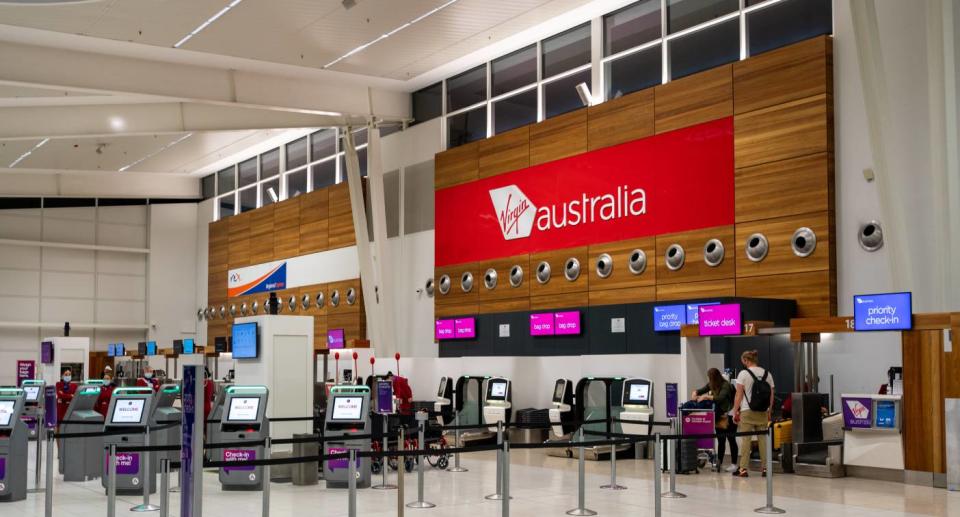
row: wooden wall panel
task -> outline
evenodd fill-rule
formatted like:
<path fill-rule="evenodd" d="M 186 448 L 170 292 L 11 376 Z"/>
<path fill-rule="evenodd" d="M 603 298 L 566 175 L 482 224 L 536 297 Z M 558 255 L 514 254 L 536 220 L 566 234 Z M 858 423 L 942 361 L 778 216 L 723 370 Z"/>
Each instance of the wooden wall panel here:
<path fill-rule="evenodd" d="M 762 54 L 733 64 L 734 104 L 735 113 L 740 114 L 800 99 L 831 92 L 828 76 L 831 66 L 832 37 L 821 36 Z"/>
<path fill-rule="evenodd" d="M 530 151 L 529 138 L 530 126 L 525 126 L 479 141 L 478 160 L 478 178 L 484 178 L 528 167 L 530 163 Z"/>
<path fill-rule="evenodd" d="M 530 127 L 530 166 L 535 165 L 583 153 L 588 150 L 588 126 L 587 122 L 588 110 L 584 109 L 579 109 L 574 111 L 548 119 Z"/>
<path fill-rule="evenodd" d="M 351 279 L 327 284 L 327 315 L 339 314 L 347 312 L 360 312 L 362 305 L 362 291 L 359 279 Z M 353 305 L 347 304 L 347 291 L 352 288 L 357 292 L 357 302 Z M 334 291 L 338 291 L 340 296 L 340 301 L 338 306 L 334 307 L 331 301 Z"/>
<path fill-rule="evenodd" d="M 500 300 L 484 301 L 479 303 L 477 311 L 480 314 L 516 312 L 527 311 L 530 307 L 530 297 L 517 298 Z"/>
<path fill-rule="evenodd" d="M 657 271 L 657 285 L 684 282 L 699 282 L 722 279 L 735 278 L 735 256 L 737 249 L 734 240 L 734 226 L 722 226 L 672 234 L 667 234 L 656 237 L 657 251 L 656 255 Z M 719 238 L 725 248 L 725 257 L 722 263 L 715 267 L 708 266 L 704 261 L 704 247 L 711 238 Z M 665 257 L 668 247 L 676 242 L 685 249 L 685 262 L 682 268 L 676 271 L 669 270 L 665 264 Z"/>
<path fill-rule="evenodd" d="M 229 268 L 233 269 L 250 265 L 250 246 L 249 242 L 250 236 L 250 212 L 234 216 L 228 218 L 229 224 Z"/>
<path fill-rule="evenodd" d="M 743 297 L 793 299 L 797 301 L 797 318 L 826 317 L 836 314 L 836 284 L 831 285 L 832 279 L 829 270 L 799 273 L 752 277 L 737 278 L 736 287 L 736 295 Z"/>
<path fill-rule="evenodd" d="M 328 189 L 322 189 L 301 196 L 298 217 L 299 242 L 298 255 L 302 255 L 324 251 L 329 247 L 329 202 Z"/>
<path fill-rule="evenodd" d="M 479 306 L 475 301 L 471 302 L 467 301 L 466 303 L 457 303 L 437 304 L 435 307 L 435 318 L 441 318 L 477 314 L 478 312 Z"/>
<path fill-rule="evenodd" d="M 468 304 L 476 304 L 479 299 L 479 292 L 482 281 L 481 274 L 478 263 L 469 263 L 442 267 L 435 270 L 435 295 L 434 299 L 436 304 L 455 304 L 459 305 Z M 468 292 L 464 292 L 461 287 L 461 276 L 467 272 L 472 273 L 474 278 L 474 284 L 472 289 Z M 441 294 L 439 288 L 440 280 L 443 275 L 449 275 L 451 282 L 451 288 L 447 294 Z"/>
<path fill-rule="evenodd" d="M 434 184 L 436 190 L 476 180 L 479 172 L 479 142 L 472 142 L 442 152 L 435 155 L 435 179 Z"/>
<path fill-rule="evenodd" d="M 574 293 L 559 293 L 537 296 L 530 296 L 529 311 L 544 311 L 548 310 L 581 307 L 588 304 L 588 294 L 585 292 L 578 292 Z"/>
<path fill-rule="evenodd" d="M 530 291 L 531 297 L 549 295 L 576 293 L 581 305 L 586 305 L 589 285 L 591 268 L 587 246 L 565 249 L 533 254 L 530 257 Z M 581 271 L 579 277 L 574 281 L 567 280 L 564 275 L 565 262 L 570 258 L 577 258 L 580 263 Z M 552 271 L 550 280 L 545 284 L 539 283 L 536 278 L 536 271 L 542 261 L 549 263 Z"/>
<path fill-rule="evenodd" d="M 274 204 L 249 212 L 250 222 L 250 260 L 251 264 L 258 264 L 274 260 L 274 216 L 276 205 Z"/>
<path fill-rule="evenodd" d="M 656 285 L 619 289 L 591 290 L 589 293 L 589 305 L 594 306 L 639 303 L 656 301 Z"/>
<path fill-rule="evenodd" d="M 626 95 L 588 108 L 588 149 L 592 150 L 619 144 L 654 135 L 654 92 L 652 87 L 644 90 Z"/>
<path fill-rule="evenodd" d="M 834 209 L 834 175 L 832 165 L 833 157 L 825 152 L 735 170 L 735 217 L 737 223 L 795 215 L 812 212 L 829 211 Z"/>
<path fill-rule="evenodd" d="M 943 334 L 942 330 L 915 330 L 902 332 L 903 379 L 904 385 L 903 412 L 902 419 L 905 469 L 922 472 L 945 473 L 945 443 L 944 424 L 945 420 L 942 388 L 943 370 L 942 366 Z"/>
<path fill-rule="evenodd" d="M 329 237 L 328 248 L 333 249 L 355 245 L 356 241 L 351 208 L 349 191 L 346 181 L 328 188 Z"/>
<path fill-rule="evenodd" d="M 529 255 L 520 255 L 477 264 L 478 275 L 477 280 L 479 289 L 478 296 L 479 302 L 487 302 L 493 300 L 524 298 L 529 297 L 530 289 L 529 281 L 533 278 L 530 273 Z M 523 271 L 523 281 L 519 286 L 513 287 L 509 281 L 510 270 L 515 265 L 519 265 Z M 487 289 L 484 282 L 486 271 L 491 268 L 497 272 L 497 283 L 494 289 Z"/>
<path fill-rule="evenodd" d="M 344 329 L 345 340 L 364 339 L 366 338 L 364 319 L 361 312 L 346 312 L 342 313 L 331 313 L 326 316 L 327 329 Z"/>
<path fill-rule="evenodd" d="M 811 154 L 827 152 L 832 149 L 832 134 L 830 127 L 832 97 L 825 94 L 814 96 L 734 116 L 735 162 L 737 168 L 747 167 Z"/>
<path fill-rule="evenodd" d="M 951 327 L 953 339 L 951 352 L 943 354 L 943 377 L 944 381 L 943 392 L 944 397 L 949 398 L 960 398 L 960 313 L 951 313 Z"/>
<path fill-rule="evenodd" d="M 657 134 L 733 115 L 733 86 L 731 65 L 724 65 L 713 69 L 695 74 L 655 87 L 655 130 Z"/>
<path fill-rule="evenodd" d="M 697 299 L 734 296 L 736 292 L 735 281 L 731 279 L 714 280 L 698 282 L 690 282 L 671 284 L 657 284 L 657 301 L 690 300 Z"/>
<path fill-rule="evenodd" d="M 736 266 L 738 278 L 776 274 L 791 274 L 800 272 L 829 270 L 831 262 L 831 250 L 828 244 L 833 237 L 830 231 L 830 212 L 820 212 L 810 214 L 746 223 L 736 225 Z M 791 243 L 793 234 L 800 227 L 807 227 L 814 231 L 817 239 L 817 245 L 813 253 L 806 257 L 799 257 L 793 252 Z M 767 257 L 760 262 L 754 262 L 749 259 L 744 251 L 747 240 L 753 233 L 764 233 L 769 243 L 769 251 Z"/>
<path fill-rule="evenodd" d="M 326 315 L 314 315 L 313 319 L 314 325 L 314 350 L 327 350 L 327 336 L 328 324 Z"/>
<path fill-rule="evenodd" d="M 608 289 L 621 289 L 635 287 L 652 286 L 656 284 L 656 273 L 658 265 L 656 258 L 656 237 L 646 237 L 644 238 L 601 244 L 596 244 L 589 246 L 589 260 L 588 271 L 591 276 L 589 286 L 590 292 Z M 633 274 L 629 269 L 629 262 L 630 256 L 635 249 L 640 249 L 645 252 L 647 259 L 647 267 L 641 275 Z M 596 272 L 596 264 L 601 253 L 608 253 L 613 258 L 613 272 L 606 278 L 601 278 Z"/>

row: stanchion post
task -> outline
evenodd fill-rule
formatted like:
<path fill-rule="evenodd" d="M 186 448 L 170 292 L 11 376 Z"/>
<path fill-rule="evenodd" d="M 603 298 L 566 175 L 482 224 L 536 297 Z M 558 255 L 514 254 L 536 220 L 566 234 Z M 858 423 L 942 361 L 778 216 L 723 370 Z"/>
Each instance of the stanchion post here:
<path fill-rule="evenodd" d="M 169 517 L 169 480 L 170 462 L 168 458 L 162 458 L 160 462 L 161 466 L 160 495 L 160 517 Z"/>
<path fill-rule="evenodd" d="M 43 443 L 45 440 L 45 424 L 44 409 L 41 407 L 37 409 L 37 417 L 34 423 L 37 427 L 36 449 L 35 460 L 35 477 L 34 488 L 26 490 L 29 493 L 39 493 L 45 491 L 41 484 L 41 475 L 43 463 Z"/>
<path fill-rule="evenodd" d="M 655 517 L 660 517 L 662 512 L 661 497 L 662 456 L 660 433 L 655 433 L 655 439 L 654 462 L 653 476 L 654 486 Z"/>
<path fill-rule="evenodd" d="M 403 517 L 405 509 L 404 500 L 404 479 L 405 471 L 402 463 L 402 459 L 398 456 L 397 483 L 398 487 L 397 502 L 397 513 L 398 517 Z M 401 450 L 405 440 L 405 429 L 402 425 L 399 431 L 398 446 L 398 450 Z M 387 468 L 388 462 L 387 456 L 383 456 L 384 468 Z"/>
<path fill-rule="evenodd" d="M 129 511 L 138 512 L 143 512 L 158 511 L 160 507 L 150 504 L 150 496 L 151 488 L 155 482 L 155 478 L 152 473 L 152 467 L 150 459 L 151 454 L 150 451 L 142 451 L 141 453 L 143 460 L 140 471 L 140 483 L 143 494 L 143 503 L 133 507 Z M 150 429 L 148 425 L 145 429 L 145 447 L 150 448 Z"/>
<path fill-rule="evenodd" d="M 418 497 L 417 501 L 408 504 L 407 507 L 424 509 L 435 507 L 435 504 L 424 501 L 424 473 L 426 458 L 421 455 L 417 455 L 418 473 Z M 418 447 L 424 447 L 425 433 L 425 422 L 428 415 L 424 412 L 417 412 L 416 419 L 418 423 Z M 401 463 L 398 468 L 403 468 Z"/>
<path fill-rule="evenodd" d="M 457 448 L 461 447 L 460 437 L 462 432 L 459 428 L 460 424 L 459 411 L 456 410 L 457 399 L 459 398 L 459 394 L 454 390 L 453 406 L 454 412 L 455 442 L 454 447 Z M 448 470 L 456 473 L 469 471 L 461 465 L 460 453 L 458 451 L 454 456 L 454 467 Z"/>
<path fill-rule="evenodd" d="M 510 471 L 509 448 L 509 440 L 504 440 L 502 451 L 503 461 L 502 490 L 502 505 L 501 509 L 502 517 L 509 517 L 510 511 L 509 506 L 509 502 L 511 498 L 510 493 Z"/>
<path fill-rule="evenodd" d="M 356 488 L 357 475 L 356 464 L 356 449 L 350 447 L 349 452 L 348 463 L 348 517 L 356 517 L 357 513 Z"/>
<path fill-rule="evenodd" d="M 601 485 L 600 489 L 617 490 L 625 490 L 627 487 L 617 484 L 617 444 L 611 444 L 610 463 L 610 480 L 609 484 Z"/>
<path fill-rule="evenodd" d="M 117 473 L 116 462 L 116 444 L 109 444 L 108 461 L 108 490 L 107 513 L 107 517 L 116 517 L 116 477 Z"/>
<path fill-rule="evenodd" d="M 261 479 L 262 489 L 262 517 L 269 517 L 270 511 L 270 497 L 271 469 L 270 465 L 264 465 Z M 271 456 L 272 439 L 269 436 L 265 438 L 264 449 L 264 459 L 269 460 Z"/>
<path fill-rule="evenodd" d="M 574 516 L 583 517 L 596 515 L 598 513 L 585 507 L 585 449 L 583 445 L 584 439 L 584 431 L 582 423 L 578 435 L 578 508 L 567 511 L 566 514 Z"/>
<path fill-rule="evenodd" d="M 785 510 L 774 506 L 773 499 L 773 442 L 774 434 L 773 425 L 768 425 L 768 435 L 766 441 L 766 469 L 767 473 L 766 480 L 766 502 L 765 506 L 755 509 L 755 513 L 768 514 L 782 514 L 787 512 Z"/>
<path fill-rule="evenodd" d="M 503 468 L 502 463 L 503 459 L 502 455 L 503 437 L 503 421 L 497 421 L 497 444 L 498 446 L 496 454 L 496 493 L 485 496 L 486 499 L 491 500 L 500 500 L 502 497 L 502 474 Z"/>
<path fill-rule="evenodd" d="M 381 468 L 382 480 L 381 484 L 373 486 L 370 488 L 382 490 L 397 489 L 396 485 L 387 484 L 388 466 L 387 456 L 383 456 L 381 459 Z M 382 451 L 387 451 L 388 447 L 389 434 L 388 423 L 388 415 L 382 415 L 383 421 Z M 371 457 L 371 462 L 374 460 Z"/>
<path fill-rule="evenodd" d="M 685 494 L 676 491 L 676 471 L 678 466 L 677 461 L 677 450 L 676 446 L 677 442 L 677 438 L 668 439 L 668 453 L 670 466 L 669 473 L 669 491 L 662 494 L 662 497 L 671 499 L 686 498 Z"/>
<path fill-rule="evenodd" d="M 45 491 L 45 517 L 52 517 L 53 495 L 53 447 L 54 437 L 52 432 L 49 431 L 45 433 L 46 443 L 46 454 Z"/>

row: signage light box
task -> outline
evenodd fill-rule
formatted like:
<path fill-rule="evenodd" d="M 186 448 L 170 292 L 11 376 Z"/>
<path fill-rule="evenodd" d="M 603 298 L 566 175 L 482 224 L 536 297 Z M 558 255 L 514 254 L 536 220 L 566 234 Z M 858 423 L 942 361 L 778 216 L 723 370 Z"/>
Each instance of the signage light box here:
<path fill-rule="evenodd" d="M 854 296 L 854 327 L 856 331 L 881 331 L 908 330 L 912 328 L 912 296 L 910 292 L 903 292 L 899 293 L 891 293 Z"/>
<path fill-rule="evenodd" d="M 653 311 L 654 332 L 679 331 L 686 322 L 686 314 L 684 305 L 671 305 L 667 306 L 654 306 Z"/>
<path fill-rule="evenodd" d="M 737 335 L 742 334 L 742 326 L 741 309 L 740 304 L 720 304 L 718 305 L 703 305 L 699 307 L 699 332 L 700 336 L 714 336 Z"/>

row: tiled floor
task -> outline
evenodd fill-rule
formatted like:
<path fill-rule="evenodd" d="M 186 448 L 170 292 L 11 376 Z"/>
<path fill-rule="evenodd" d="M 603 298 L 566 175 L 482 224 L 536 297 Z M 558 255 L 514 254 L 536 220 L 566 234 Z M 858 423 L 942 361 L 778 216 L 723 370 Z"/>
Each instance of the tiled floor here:
<path fill-rule="evenodd" d="M 775 477 L 775 504 L 795 516 L 836 516 L 877 517 L 909 515 L 960 516 L 960 494 L 937 489 L 849 478 L 831 480 L 784 475 Z M 511 452 L 511 514 L 516 517 L 561 517 L 577 503 L 577 464 L 575 460 L 545 456 L 541 451 L 518 451 Z M 428 510 L 405 509 L 405 515 L 490 517 L 501 515 L 500 503 L 483 499 L 485 495 L 494 491 L 495 465 L 493 452 L 464 455 L 462 460 L 469 473 L 452 473 L 428 468 L 425 477 L 425 499 L 438 505 Z M 729 475 L 704 472 L 696 475 L 677 476 L 678 490 L 688 495 L 687 499 L 663 500 L 663 515 L 671 517 L 688 516 L 720 517 L 754 515 L 752 510 L 765 502 L 765 481 L 758 476 L 738 480 Z M 654 515 L 652 465 L 650 461 L 620 460 L 618 464 L 619 483 L 627 486 L 628 490 L 613 492 L 597 488 L 609 480 L 609 463 L 587 462 L 586 493 L 587 507 L 604 516 L 646 517 Z M 271 515 L 286 517 L 316 515 L 335 517 L 347 515 L 347 491 L 325 489 L 322 480 L 319 486 L 272 485 Z M 55 475 L 54 492 L 54 516 L 59 517 L 90 517 L 106 515 L 106 500 L 99 480 L 83 483 L 64 483 Z M 215 472 L 204 477 L 203 514 L 207 517 L 238 517 L 261 514 L 261 493 L 221 492 Z M 358 515 L 385 517 L 397 515 L 397 491 L 365 490 L 358 492 Z M 43 494 L 29 494 L 25 501 L 0 504 L 0 517 L 41 517 L 45 512 Z M 117 515 L 130 515 L 128 509 L 141 501 L 140 497 L 118 497 Z M 405 475 L 405 501 L 416 500 L 416 473 Z M 179 515 L 179 494 L 173 493 L 170 498 L 172 516 Z M 389 482 L 396 483 L 396 476 L 391 473 Z M 30 485 L 34 479 L 31 462 Z M 666 490 L 667 476 L 662 479 Z M 157 495 L 151 501 L 158 505 Z"/>

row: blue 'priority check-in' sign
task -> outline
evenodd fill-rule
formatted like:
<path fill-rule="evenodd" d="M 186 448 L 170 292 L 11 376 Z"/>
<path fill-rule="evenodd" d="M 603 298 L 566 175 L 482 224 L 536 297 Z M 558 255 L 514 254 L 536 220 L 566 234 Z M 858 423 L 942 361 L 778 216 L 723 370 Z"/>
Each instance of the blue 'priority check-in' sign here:
<path fill-rule="evenodd" d="M 910 292 L 890 293 L 863 295 L 854 295 L 854 327 L 856 331 L 877 331 L 908 330 L 912 328 L 912 296 Z"/>

